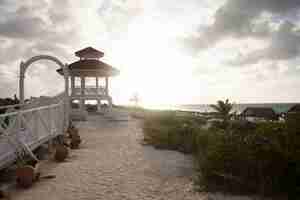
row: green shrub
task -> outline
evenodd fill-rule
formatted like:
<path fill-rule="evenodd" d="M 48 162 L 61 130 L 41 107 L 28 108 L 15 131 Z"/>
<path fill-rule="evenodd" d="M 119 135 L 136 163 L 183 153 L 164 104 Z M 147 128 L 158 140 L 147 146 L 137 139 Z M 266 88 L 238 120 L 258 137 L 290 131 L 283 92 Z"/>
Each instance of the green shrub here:
<path fill-rule="evenodd" d="M 198 131 L 201 125 L 206 122 L 196 117 L 190 116 L 183 116 L 185 117 L 176 116 L 176 112 L 160 112 L 155 115 L 149 115 L 145 118 L 143 126 L 144 132 L 144 139 L 146 143 L 151 144 L 158 148 L 168 149 L 173 150 L 177 150 L 186 153 L 192 153 L 197 151 L 197 139 L 196 139 Z"/>
<path fill-rule="evenodd" d="M 233 192 L 252 192 L 267 195 L 281 193 L 287 194 L 296 193 L 297 187 L 297 182 L 295 177 L 299 177 L 300 173 L 296 170 L 300 168 L 300 149 L 298 145 L 300 137 L 296 138 L 287 132 L 287 127 L 285 124 L 267 123 L 261 123 L 254 129 L 246 132 L 236 126 L 226 130 L 215 130 L 212 132 L 208 132 L 209 136 L 202 136 L 198 139 L 206 142 L 198 144 L 203 146 L 197 157 L 200 171 L 199 175 L 200 183 L 205 185 L 209 189 L 222 189 Z M 292 136 L 293 140 L 290 142 Z"/>
<path fill-rule="evenodd" d="M 200 187 L 209 190 L 222 190 L 235 193 L 253 193 L 265 195 L 269 195 L 286 194 L 296 196 L 300 187 L 300 143 L 299 124 L 295 118 L 291 119 L 286 123 L 262 122 L 264 123 L 255 124 L 243 121 L 231 121 L 226 129 L 223 127 L 214 126 L 207 130 L 201 127 L 206 122 L 202 119 L 191 116 L 178 117 L 174 112 L 162 112 L 147 117 L 144 121 L 144 136 L 147 143 L 153 145 L 158 148 L 177 150 L 186 153 L 193 153 L 199 169 L 197 173 L 198 179 L 195 183 Z"/>

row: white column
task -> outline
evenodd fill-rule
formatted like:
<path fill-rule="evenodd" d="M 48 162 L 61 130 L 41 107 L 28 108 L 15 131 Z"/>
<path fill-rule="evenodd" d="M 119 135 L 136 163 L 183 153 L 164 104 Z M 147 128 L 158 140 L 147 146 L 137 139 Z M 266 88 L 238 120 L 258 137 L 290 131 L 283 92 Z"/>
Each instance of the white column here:
<path fill-rule="evenodd" d="M 107 96 L 109 96 L 109 81 L 108 77 L 105 77 L 105 84 L 106 82 L 105 87 L 105 91 Z"/>
<path fill-rule="evenodd" d="M 80 108 L 83 115 L 84 109 L 84 103 L 85 97 L 84 99 L 85 89 L 85 77 L 82 76 L 81 79 L 81 93 L 80 104 Z"/>
<path fill-rule="evenodd" d="M 65 113 L 64 111 L 65 117 L 64 115 L 65 122 L 65 126 L 64 128 L 66 131 L 69 125 L 69 120 L 70 106 L 69 95 L 68 90 L 69 92 L 69 75 L 68 64 L 65 64 L 63 67 L 64 76 L 65 82 L 65 97 L 64 101 L 65 107 Z"/>
<path fill-rule="evenodd" d="M 74 96 L 75 94 L 75 78 L 72 74 L 71 79 L 71 96 Z"/>
<path fill-rule="evenodd" d="M 99 81 L 97 76 L 96 79 L 96 95 L 99 95 Z"/>
<path fill-rule="evenodd" d="M 81 77 L 81 95 L 83 96 L 85 93 L 85 77 Z"/>
<path fill-rule="evenodd" d="M 97 102 L 97 107 L 98 111 L 101 111 L 101 101 L 98 97 Z"/>

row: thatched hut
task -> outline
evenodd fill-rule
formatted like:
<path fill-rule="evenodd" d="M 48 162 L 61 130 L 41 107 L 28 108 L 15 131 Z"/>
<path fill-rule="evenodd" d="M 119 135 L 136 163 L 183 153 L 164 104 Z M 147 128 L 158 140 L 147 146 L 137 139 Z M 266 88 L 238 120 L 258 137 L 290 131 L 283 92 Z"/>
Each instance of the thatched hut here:
<path fill-rule="evenodd" d="M 285 121 L 286 119 L 287 126 L 289 130 L 293 132 L 297 132 L 299 135 L 300 125 L 300 104 L 297 104 L 290 108 L 286 114 Z"/>
<path fill-rule="evenodd" d="M 300 104 L 297 104 L 293 106 L 288 110 L 287 114 L 288 113 L 300 113 Z"/>
<path fill-rule="evenodd" d="M 241 117 L 247 120 L 252 121 L 269 120 L 278 120 L 278 116 L 275 112 L 271 107 L 248 107 L 241 113 Z"/>

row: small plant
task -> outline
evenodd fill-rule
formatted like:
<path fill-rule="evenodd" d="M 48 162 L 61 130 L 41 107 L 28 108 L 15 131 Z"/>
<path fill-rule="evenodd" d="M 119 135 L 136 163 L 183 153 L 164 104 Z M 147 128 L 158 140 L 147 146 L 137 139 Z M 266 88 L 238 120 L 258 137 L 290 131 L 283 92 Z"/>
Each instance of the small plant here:
<path fill-rule="evenodd" d="M 81 137 L 80 137 L 78 129 L 74 126 L 70 126 L 68 130 L 69 137 L 71 141 L 70 142 L 70 148 L 73 149 L 78 149 L 81 142 Z"/>
<path fill-rule="evenodd" d="M 24 150 L 19 150 L 15 152 L 17 157 L 16 162 L 17 167 L 16 170 L 16 178 L 17 184 L 23 188 L 27 188 L 31 187 L 35 180 L 38 179 L 39 173 L 37 172 L 38 170 L 38 161 L 30 159 L 29 161 L 27 158 L 26 152 L 22 151 Z"/>

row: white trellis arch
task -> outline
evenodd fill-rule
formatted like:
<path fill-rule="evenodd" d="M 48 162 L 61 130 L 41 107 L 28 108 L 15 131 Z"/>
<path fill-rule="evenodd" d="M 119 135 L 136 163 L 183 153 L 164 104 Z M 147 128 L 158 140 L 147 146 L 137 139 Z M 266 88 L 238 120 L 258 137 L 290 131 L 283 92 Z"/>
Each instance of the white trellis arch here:
<path fill-rule="evenodd" d="M 54 62 L 60 66 L 63 70 L 65 83 L 64 95 L 65 115 L 65 124 L 67 124 L 69 119 L 69 97 L 68 93 L 69 85 L 68 76 L 69 78 L 68 65 L 66 64 L 64 65 L 60 60 L 55 57 L 47 55 L 37 55 L 39 56 L 35 56 L 29 59 L 25 62 L 22 61 L 20 64 L 20 69 L 19 88 L 19 93 L 20 103 L 23 104 L 24 104 L 24 97 L 25 91 L 24 93 L 25 78 L 25 74 L 28 67 L 33 63 L 40 60 L 49 60 Z"/>

